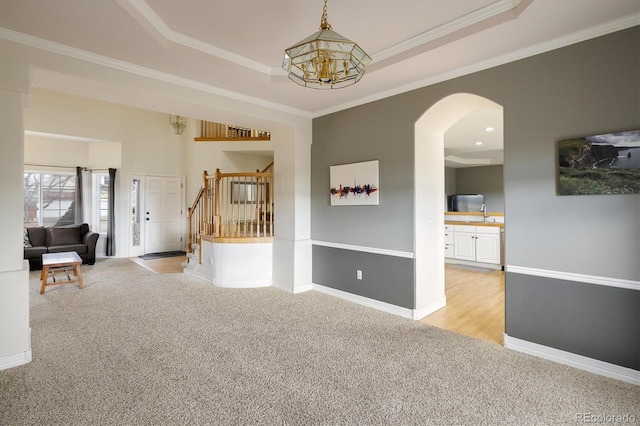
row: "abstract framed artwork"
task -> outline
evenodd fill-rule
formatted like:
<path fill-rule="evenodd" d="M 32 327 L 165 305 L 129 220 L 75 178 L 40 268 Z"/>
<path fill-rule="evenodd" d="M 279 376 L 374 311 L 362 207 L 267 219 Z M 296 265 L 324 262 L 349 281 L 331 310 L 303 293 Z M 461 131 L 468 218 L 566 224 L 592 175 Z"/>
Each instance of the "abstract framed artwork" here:
<path fill-rule="evenodd" d="M 640 130 L 595 135 L 560 141 L 558 145 L 558 186 L 560 195 L 622 194 L 633 194 L 640 193 Z"/>
<path fill-rule="evenodd" d="M 330 192 L 331 206 L 364 205 L 379 205 L 379 160 L 370 161 L 342 165 L 330 166 Z"/>

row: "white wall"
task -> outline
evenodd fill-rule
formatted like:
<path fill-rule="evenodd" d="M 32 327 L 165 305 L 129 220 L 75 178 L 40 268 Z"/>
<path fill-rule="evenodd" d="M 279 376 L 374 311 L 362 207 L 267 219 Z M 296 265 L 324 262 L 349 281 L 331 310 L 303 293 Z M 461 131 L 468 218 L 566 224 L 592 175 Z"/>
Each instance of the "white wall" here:
<path fill-rule="evenodd" d="M 187 177 L 187 205 L 193 200 L 202 184 L 202 175 L 205 170 L 211 175 L 215 173 L 215 168 L 220 168 L 222 173 L 246 172 L 254 172 L 258 169 L 261 170 L 273 161 L 273 147 L 270 141 L 250 142 L 194 142 L 193 138 L 198 137 L 199 121 L 190 119 L 185 134 L 189 129 L 190 141 L 185 142 L 185 173 Z"/>
<path fill-rule="evenodd" d="M 24 161 L 26 170 L 51 170 L 50 165 L 67 168 L 71 170 L 78 166 L 84 167 L 92 171 L 104 172 L 110 167 L 121 168 L 122 150 L 120 142 L 102 142 L 86 138 L 74 138 L 64 135 L 54 135 L 28 131 L 25 132 Z"/>
<path fill-rule="evenodd" d="M 276 252 L 274 244 L 274 267 L 281 265 L 293 272 L 281 275 L 281 285 L 289 289 L 311 281 L 310 269 L 309 230 L 309 199 L 291 201 L 309 185 L 311 130 L 311 118 L 277 105 L 263 102 L 252 104 L 249 97 L 228 97 L 215 87 L 197 84 L 166 74 L 135 72 L 135 65 L 122 68 L 119 64 L 74 51 L 72 57 L 68 51 L 52 48 L 57 53 L 47 52 L 47 42 L 31 48 L 32 39 L 17 39 L 12 42 L 0 40 L 0 90 L 8 90 L 22 101 L 22 94 L 28 95 L 30 89 L 36 88 L 45 90 L 35 90 L 24 128 L 11 114 L 6 116 L 19 132 L 4 142 L 5 125 L 0 127 L 1 144 L 9 143 L 15 152 L 5 157 L 5 145 L 1 151 L 2 177 L 0 191 L 3 203 L 21 205 L 24 146 L 23 130 L 94 139 L 122 144 L 121 163 L 118 173 L 119 195 L 128 193 L 128 178 L 134 174 L 181 175 L 195 167 L 186 156 L 193 147 L 193 133 L 186 132 L 181 136 L 174 135 L 168 124 L 168 113 L 271 131 L 272 139 L 281 143 L 281 159 L 276 158 L 276 175 L 296 178 L 282 182 L 280 192 L 275 195 L 275 204 L 293 208 L 283 216 L 296 219 L 278 222 L 277 232 L 281 233 L 280 243 L 287 249 Z M 22 266 L 22 209 L 5 209 L 12 220 L 1 220 L 0 262 L 4 262 L 7 254 L 13 270 Z M 15 327 L 16 321 L 28 321 L 28 308 L 25 304 L 20 314 L 0 313 L 0 339 L 6 336 L 4 327 Z M 118 239 L 122 241 L 128 224 L 127 202 L 116 199 L 118 214 L 116 224 Z M 3 303 L 22 303 L 23 299 L 16 291 L 2 292 Z M 29 340 L 27 331 L 21 331 L 20 339 L 10 337 L 10 345 L 20 345 Z M 123 244 L 118 244 L 117 255 L 122 256 Z M 22 115 L 22 103 L 14 110 Z M 199 183 L 203 171 L 197 170 Z M 5 272 L 0 267 L 0 279 Z M 25 291 L 27 285 L 18 285 Z"/>
<path fill-rule="evenodd" d="M 25 163 L 46 165 L 37 169 L 44 169 L 48 166 L 86 167 L 103 173 L 109 168 L 117 168 L 116 221 L 116 256 L 127 256 L 128 236 L 125 219 L 128 206 L 128 176 L 132 174 L 151 175 L 182 176 L 182 136 L 175 135 L 168 124 L 168 115 L 45 90 L 32 89 L 31 108 L 26 112 L 25 127 L 27 134 L 25 145 Z M 93 211 L 87 211 L 85 219 L 92 225 Z M 62 170 L 52 167 L 51 170 Z M 27 169 L 34 168 L 27 165 Z"/>
<path fill-rule="evenodd" d="M 4 63 L 0 70 L 0 203 L 3 207 L 0 211 L 0 369 L 23 364 L 31 360 L 31 346 L 29 322 L 29 275 L 28 262 L 23 260 L 22 230 L 23 170 L 22 166 L 24 154 L 23 143 L 24 106 L 28 91 L 27 66 L 16 58 L 0 54 Z"/>
<path fill-rule="evenodd" d="M 96 165 L 86 164 L 97 168 L 120 167 L 123 173 L 134 172 L 150 174 L 181 175 L 181 136 L 174 135 L 168 124 L 168 115 L 66 94 L 37 89 L 32 89 L 31 106 L 27 111 L 25 119 L 25 129 L 29 131 L 57 135 L 57 138 L 39 138 L 51 145 L 51 149 L 41 152 L 42 159 L 69 165 L 67 156 L 80 155 L 71 153 L 72 145 L 87 144 L 84 149 L 80 149 L 87 163 L 96 161 Z M 121 144 L 120 158 L 111 150 L 113 143 Z M 96 147 L 88 147 L 93 143 L 97 143 Z M 29 143 L 35 138 L 29 137 Z"/>
<path fill-rule="evenodd" d="M 117 214 L 121 218 L 127 218 L 129 181 L 131 175 L 146 175 L 185 176 L 186 183 L 184 212 L 186 221 L 186 212 L 202 184 L 202 173 L 205 169 L 212 175 L 218 167 L 223 173 L 250 172 L 266 167 L 274 158 L 272 141 L 248 142 L 195 142 L 193 138 L 199 136 L 199 120 L 189 118 L 183 135 L 175 135 L 169 125 L 167 114 L 151 111 L 40 89 L 32 89 L 31 107 L 26 114 L 25 163 L 74 167 L 78 165 L 103 171 L 110 167 L 116 168 L 119 191 L 116 198 Z M 128 223 L 119 219 L 116 223 L 116 256 L 128 256 Z M 92 212 L 86 211 L 87 222 L 91 222 Z M 282 163 L 294 162 L 294 158 L 287 158 Z M 292 227 L 291 236 L 296 231 Z"/>

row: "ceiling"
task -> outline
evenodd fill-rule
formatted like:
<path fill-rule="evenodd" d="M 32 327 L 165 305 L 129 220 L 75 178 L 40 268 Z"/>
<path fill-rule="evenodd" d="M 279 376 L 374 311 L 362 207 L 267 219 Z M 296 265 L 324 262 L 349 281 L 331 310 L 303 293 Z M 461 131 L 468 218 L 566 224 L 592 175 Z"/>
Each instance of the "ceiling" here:
<path fill-rule="evenodd" d="M 209 92 L 307 117 L 315 117 L 463 75 L 640 24 L 640 0 L 328 0 L 328 20 L 336 32 L 357 42 L 373 59 L 361 81 L 352 86 L 336 90 L 317 90 L 300 87 L 288 79 L 281 67 L 283 50 L 318 30 L 323 4 L 320 0 L 0 0 L 0 38 L 123 70 L 195 88 L 206 88 Z M 462 155 L 459 147 L 450 149 L 449 155 Z M 454 132 L 462 139 L 462 128 Z M 472 140 L 479 136 L 467 135 Z"/>

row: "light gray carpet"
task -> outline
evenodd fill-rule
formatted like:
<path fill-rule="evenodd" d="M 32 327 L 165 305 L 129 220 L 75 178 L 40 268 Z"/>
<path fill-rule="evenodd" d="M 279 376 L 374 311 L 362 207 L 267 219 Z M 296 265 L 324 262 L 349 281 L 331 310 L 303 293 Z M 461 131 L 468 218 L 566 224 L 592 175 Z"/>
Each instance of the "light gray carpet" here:
<path fill-rule="evenodd" d="M 640 422 L 640 387 L 613 380 L 505 349 L 500 346 L 445 331 L 314 292 L 293 295 L 273 288 L 241 290 L 220 289 L 182 274 L 157 275 L 127 259 L 109 259 L 83 268 L 85 288 L 80 291 L 75 285 L 51 287 L 41 296 L 37 272 L 31 274 L 30 287 L 33 362 L 0 372 L 0 425 L 182 425 L 201 424 L 224 425 L 466 425 L 575 424 L 576 413 L 632 415 Z"/>

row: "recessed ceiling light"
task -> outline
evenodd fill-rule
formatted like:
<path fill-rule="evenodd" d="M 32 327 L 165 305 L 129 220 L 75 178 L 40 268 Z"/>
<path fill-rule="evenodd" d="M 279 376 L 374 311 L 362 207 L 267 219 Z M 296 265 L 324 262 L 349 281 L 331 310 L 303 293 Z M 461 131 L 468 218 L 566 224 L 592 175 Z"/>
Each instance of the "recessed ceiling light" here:
<path fill-rule="evenodd" d="M 475 145 L 481 145 L 484 143 L 482 141 L 479 141 L 475 142 Z"/>
<path fill-rule="evenodd" d="M 494 131 L 494 127 L 486 127 L 484 130 L 487 132 L 491 132 Z"/>

